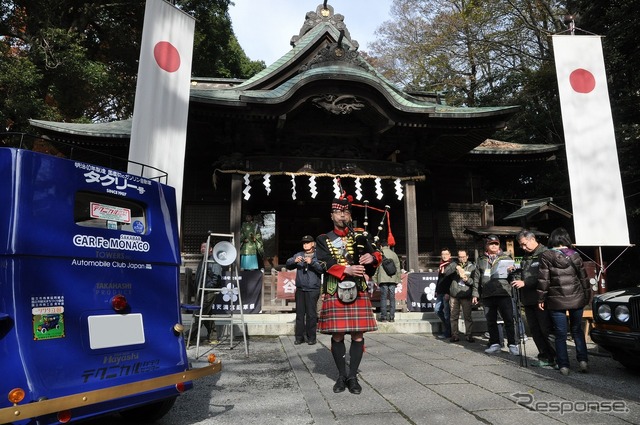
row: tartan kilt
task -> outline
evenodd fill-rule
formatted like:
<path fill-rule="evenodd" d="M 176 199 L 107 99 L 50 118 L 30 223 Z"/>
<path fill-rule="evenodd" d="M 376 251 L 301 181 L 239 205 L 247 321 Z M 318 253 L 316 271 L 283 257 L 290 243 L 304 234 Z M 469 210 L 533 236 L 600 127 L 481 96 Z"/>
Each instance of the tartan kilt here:
<path fill-rule="evenodd" d="M 354 302 L 346 304 L 339 300 L 336 294 L 331 295 L 325 294 L 320 315 L 318 319 L 318 331 L 324 334 L 362 332 L 373 331 L 377 330 L 377 325 L 370 300 L 370 294 L 365 291 L 359 291 L 358 296 Z"/>

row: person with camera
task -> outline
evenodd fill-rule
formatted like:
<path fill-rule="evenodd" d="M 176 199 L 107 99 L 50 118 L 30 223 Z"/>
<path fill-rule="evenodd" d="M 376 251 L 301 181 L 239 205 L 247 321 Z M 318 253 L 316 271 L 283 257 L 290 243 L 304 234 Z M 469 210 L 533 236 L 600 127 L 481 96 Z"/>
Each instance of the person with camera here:
<path fill-rule="evenodd" d="M 358 369 L 364 352 L 364 332 L 377 330 L 377 324 L 373 312 L 367 285 L 367 276 L 373 276 L 382 259 L 381 254 L 373 248 L 364 235 L 355 233 L 351 225 L 351 199 L 343 194 L 340 198 L 334 199 L 331 206 L 331 219 L 333 223 L 333 230 L 325 234 L 319 235 L 316 240 L 318 261 L 324 266 L 323 301 L 317 329 L 322 333 L 331 335 L 331 353 L 340 375 L 332 389 L 336 393 L 342 392 L 348 387 L 350 393 L 360 394 L 362 390 L 357 378 Z M 350 361 L 348 372 L 346 366 L 346 349 L 344 339 L 348 332 L 351 336 L 351 343 L 349 351 Z"/>
<path fill-rule="evenodd" d="M 501 352 L 501 344 L 498 326 L 498 312 L 503 319 L 508 343 L 509 352 L 513 355 L 519 355 L 520 351 L 516 343 L 514 321 L 514 313 L 512 297 L 512 288 L 507 278 L 506 268 L 502 269 L 501 262 L 505 260 L 505 264 L 513 263 L 511 256 L 501 250 L 499 238 L 495 235 L 489 235 L 485 240 L 485 253 L 478 258 L 474 275 L 474 281 L 477 282 L 485 314 L 489 336 L 489 347 L 484 351 L 488 354 L 493 354 Z"/>
<path fill-rule="evenodd" d="M 436 299 L 434 309 L 436 314 L 440 319 L 443 325 L 443 332 L 436 337 L 442 339 L 448 339 L 452 337 L 451 322 L 451 315 L 449 294 L 452 281 L 456 273 L 456 262 L 452 260 L 451 251 L 447 248 L 441 248 L 441 258 L 438 270 L 438 279 L 436 285 Z"/>
<path fill-rule="evenodd" d="M 320 294 L 321 278 L 323 271 L 322 265 L 317 261 L 315 250 L 315 240 L 311 235 L 306 235 L 301 240 L 303 251 L 298 252 L 287 260 L 285 266 L 289 270 L 296 269 L 296 287 L 295 300 L 296 308 L 295 337 L 294 344 L 297 345 L 301 344 L 306 340 L 309 345 L 316 345 L 317 319 L 317 305 Z"/>
<path fill-rule="evenodd" d="M 392 260 L 395 267 L 395 272 L 391 275 L 382 267 L 378 267 L 373 279 L 380 289 L 380 322 L 394 322 L 396 306 L 395 295 L 397 285 L 401 283 L 400 264 L 399 258 L 396 254 L 389 246 L 387 238 L 380 240 L 379 244 L 383 255 L 387 259 Z M 389 304 L 387 307 L 387 300 Z"/>
<path fill-rule="evenodd" d="M 469 260 L 468 254 L 466 250 L 458 250 L 458 262 L 456 265 L 456 272 L 453 278 L 450 288 L 450 303 L 451 315 L 450 319 L 451 337 L 450 342 L 457 342 L 460 340 L 458 323 L 461 309 L 462 310 L 465 326 L 465 337 L 466 341 L 473 343 L 475 339 L 472 334 L 473 323 L 472 312 L 472 307 L 478 304 L 478 292 L 477 285 L 473 279 L 473 272 L 475 269 L 475 264 Z"/>
<path fill-rule="evenodd" d="M 532 365 L 542 367 L 555 365 L 555 350 L 549 340 L 549 336 L 552 331 L 552 324 L 549 312 L 538 308 L 538 276 L 540 261 L 540 255 L 548 248 L 538 242 L 534 233 L 528 230 L 523 230 L 517 235 L 516 240 L 525 253 L 521 263 L 519 273 L 515 274 L 516 278 L 512 282 L 512 286 L 519 291 L 521 303 L 524 307 L 525 314 L 530 333 L 538 350 L 538 362 Z"/>

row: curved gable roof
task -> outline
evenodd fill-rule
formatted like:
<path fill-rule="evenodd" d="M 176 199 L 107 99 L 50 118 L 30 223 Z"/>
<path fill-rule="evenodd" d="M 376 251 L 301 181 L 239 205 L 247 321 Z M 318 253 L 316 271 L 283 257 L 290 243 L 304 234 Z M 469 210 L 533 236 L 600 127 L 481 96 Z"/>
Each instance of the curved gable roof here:
<path fill-rule="evenodd" d="M 321 3 L 314 12 L 308 12 L 299 36 L 292 37 L 292 49 L 272 64 L 251 78 L 233 87 L 200 89 L 195 85 L 191 91 L 191 100 L 197 102 L 245 107 L 252 104 L 267 105 L 276 105 L 291 99 L 301 88 L 312 83 L 324 83 L 330 86 L 340 82 L 366 85 L 379 93 L 388 103 L 388 107 L 404 113 L 432 116 L 438 118 L 463 118 L 484 117 L 498 115 L 504 117 L 509 116 L 518 110 L 518 106 L 498 107 L 484 107 L 474 108 L 449 106 L 415 97 L 402 90 L 386 78 L 359 55 L 357 41 L 352 40 L 340 14 L 334 14 L 333 7 L 328 4 L 325 8 Z"/>

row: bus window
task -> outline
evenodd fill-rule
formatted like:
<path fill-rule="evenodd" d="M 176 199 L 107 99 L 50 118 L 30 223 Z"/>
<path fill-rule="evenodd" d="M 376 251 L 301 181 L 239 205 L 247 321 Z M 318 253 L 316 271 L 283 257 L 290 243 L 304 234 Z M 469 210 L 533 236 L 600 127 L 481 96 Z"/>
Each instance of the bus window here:
<path fill-rule="evenodd" d="M 74 211 L 74 219 L 76 224 L 80 226 L 115 230 L 140 234 L 147 234 L 147 225 L 144 205 L 130 200 L 98 193 L 90 192 L 80 191 L 76 193 Z"/>

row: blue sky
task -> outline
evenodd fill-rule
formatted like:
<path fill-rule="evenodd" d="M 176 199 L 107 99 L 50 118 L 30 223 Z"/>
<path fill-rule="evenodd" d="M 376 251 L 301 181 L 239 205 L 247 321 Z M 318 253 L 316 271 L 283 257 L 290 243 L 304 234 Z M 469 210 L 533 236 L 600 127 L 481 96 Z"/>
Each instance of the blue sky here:
<path fill-rule="evenodd" d="M 229 9 L 234 31 L 244 51 L 251 60 L 264 60 L 268 66 L 290 50 L 289 42 L 292 36 L 298 34 L 304 22 L 304 18 L 307 12 L 316 10 L 317 6 L 324 2 L 320 0 L 234 0 L 235 5 L 231 5 Z M 360 43 L 360 50 L 368 50 L 368 44 L 375 40 L 374 31 L 385 21 L 389 20 L 389 11 L 393 0 L 329 0 L 328 5 L 333 6 L 335 14 L 342 14 L 345 18 L 345 23 L 353 39 Z"/>

